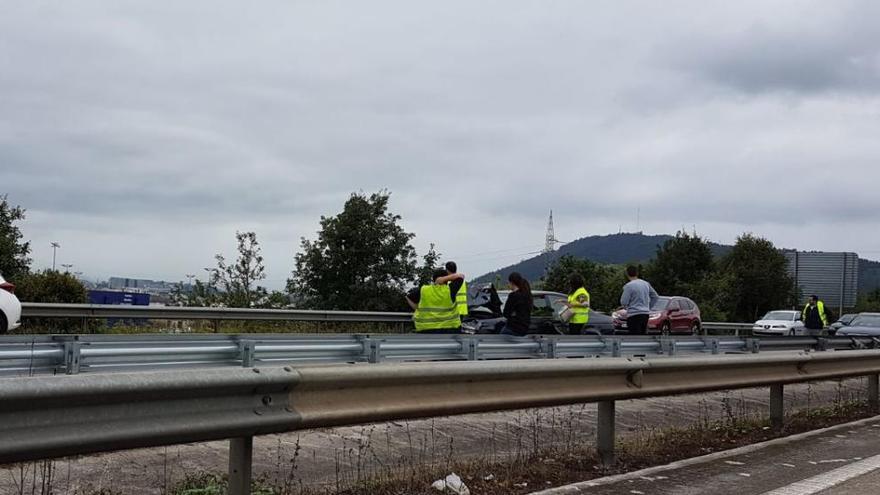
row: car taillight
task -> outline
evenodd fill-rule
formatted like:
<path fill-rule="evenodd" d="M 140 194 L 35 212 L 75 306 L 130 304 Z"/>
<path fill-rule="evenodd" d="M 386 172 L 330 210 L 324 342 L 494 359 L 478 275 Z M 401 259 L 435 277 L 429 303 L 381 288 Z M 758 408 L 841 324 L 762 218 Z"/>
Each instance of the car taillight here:
<path fill-rule="evenodd" d="M 15 285 L 7 282 L 3 282 L 5 283 L 0 284 L 0 289 L 5 290 L 13 295 L 15 290 Z"/>

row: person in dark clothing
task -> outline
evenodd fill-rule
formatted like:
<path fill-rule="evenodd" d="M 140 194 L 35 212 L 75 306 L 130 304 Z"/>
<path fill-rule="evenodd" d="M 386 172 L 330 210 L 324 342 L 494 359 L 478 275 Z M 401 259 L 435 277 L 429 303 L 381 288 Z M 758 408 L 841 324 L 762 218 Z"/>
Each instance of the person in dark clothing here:
<path fill-rule="evenodd" d="M 511 291 L 504 306 L 503 315 L 506 319 L 506 323 L 500 334 L 523 336 L 528 333 L 531 320 L 531 313 L 533 305 L 533 301 L 529 282 L 517 272 L 513 272 L 508 276 L 508 281 Z"/>
<path fill-rule="evenodd" d="M 818 296 L 812 295 L 804 309 L 802 315 L 804 325 L 808 330 L 819 331 L 823 330 L 829 323 L 827 313 L 823 301 L 819 300 Z"/>

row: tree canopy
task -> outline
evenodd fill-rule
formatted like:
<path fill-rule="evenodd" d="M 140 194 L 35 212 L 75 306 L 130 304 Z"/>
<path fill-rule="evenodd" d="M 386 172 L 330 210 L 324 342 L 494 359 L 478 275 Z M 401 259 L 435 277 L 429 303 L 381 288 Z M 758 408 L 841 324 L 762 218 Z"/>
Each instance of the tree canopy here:
<path fill-rule="evenodd" d="M 301 239 L 301 252 L 295 255 L 295 267 L 287 288 L 299 305 L 313 309 L 391 311 L 407 309 L 404 299 L 404 288 L 417 279 L 417 263 L 415 250 L 411 244 L 414 235 L 405 231 L 399 224 L 401 217 L 388 211 L 390 194 L 384 190 L 367 196 L 362 193 L 353 193 L 345 203 L 342 212 L 335 216 L 321 218 L 317 240 Z"/>
<path fill-rule="evenodd" d="M 29 257 L 31 251 L 30 242 L 23 241 L 23 236 L 17 224 L 25 219 L 25 210 L 18 206 L 9 205 L 7 195 L 1 195 L 0 200 L 0 272 L 4 277 L 13 281 L 27 274 L 29 270 L 31 261 Z"/>

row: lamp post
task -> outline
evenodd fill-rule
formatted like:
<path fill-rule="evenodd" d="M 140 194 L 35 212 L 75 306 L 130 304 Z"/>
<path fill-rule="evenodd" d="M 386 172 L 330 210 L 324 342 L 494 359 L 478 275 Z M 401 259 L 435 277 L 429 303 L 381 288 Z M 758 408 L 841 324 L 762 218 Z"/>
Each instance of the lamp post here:
<path fill-rule="evenodd" d="M 61 264 L 61 266 L 65 268 L 65 273 L 69 273 L 70 269 L 71 268 L 75 265 L 72 264 Z"/>
<path fill-rule="evenodd" d="M 61 247 L 59 243 L 57 242 L 51 242 L 51 246 L 53 250 L 53 261 L 52 270 L 55 271 L 56 269 L 56 255 L 57 249 Z"/>
<path fill-rule="evenodd" d="M 190 292 L 194 291 L 193 290 L 193 280 L 195 277 L 195 275 L 193 274 L 187 274 L 184 276 L 188 279 L 189 291 Z"/>

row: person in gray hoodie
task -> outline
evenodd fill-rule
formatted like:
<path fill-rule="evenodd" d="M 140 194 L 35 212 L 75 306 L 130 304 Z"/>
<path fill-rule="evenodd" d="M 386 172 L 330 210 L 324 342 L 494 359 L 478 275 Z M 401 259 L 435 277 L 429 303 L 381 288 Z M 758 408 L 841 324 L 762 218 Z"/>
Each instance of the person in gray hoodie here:
<path fill-rule="evenodd" d="M 638 335 L 642 335 L 646 334 L 651 307 L 655 304 L 659 296 L 650 284 L 646 281 L 639 278 L 639 273 L 637 267 L 630 265 L 626 270 L 629 281 L 624 287 L 620 302 L 621 306 L 626 310 L 627 318 L 627 326 L 629 334 Z"/>

